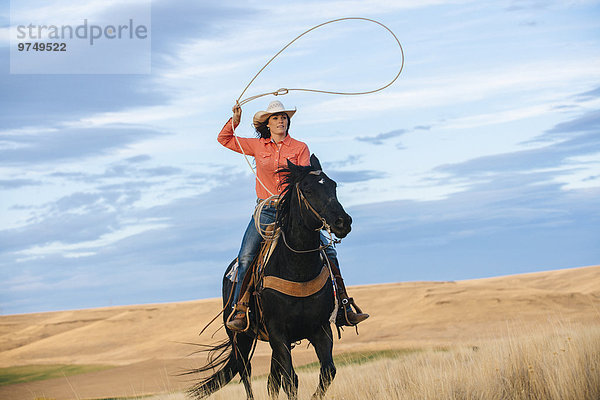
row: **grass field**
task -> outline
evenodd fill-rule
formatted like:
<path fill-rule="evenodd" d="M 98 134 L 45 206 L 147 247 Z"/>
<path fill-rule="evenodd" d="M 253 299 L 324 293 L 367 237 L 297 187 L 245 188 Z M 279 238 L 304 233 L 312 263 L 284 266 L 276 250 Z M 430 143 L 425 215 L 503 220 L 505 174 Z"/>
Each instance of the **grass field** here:
<path fill-rule="evenodd" d="M 379 351 L 348 353 L 335 356 L 337 375 L 327 394 L 328 399 L 382 399 L 465 400 L 470 399 L 493 400 L 509 399 L 520 400 L 600 400 L 600 326 L 565 327 L 559 322 L 537 328 L 507 328 L 508 334 L 498 339 L 480 342 L 478 346 L 466 346 L 405 349 L 392 349 Z M 6 384 L 73 375 L 108 368 L 103 366 L 47 365 L 5 368 L 0 369 L 0 383 Z M 299 378 L 299 398 L 309 398 L 318 383 L 318 363 L 312 363 L 296 368 Z M 214 400 L 244 399 L 245 391 L 237 379 L 209 398 Z M 112 397 L 93 400 L 186 400 L 186 396 L 181 391 L 152 396 Z M 253 379 L 256 400 L 267 399 L 266 386 L 266 374 Z M 282 392 L 279 398 L 287 398 Z"/>
<path fill-rule="evenodd" d="M 418 349 L 397 349 L 363 352 L 355 352 L 345 353 L 338 355 L 334 355 L 334 362 L 337 368 L 348 365 L 360 365 L 373 362 L 377 360 L 388 359 L 396 359 L 409 354 L 423 351 L 422 349 Z M 311 371 L 318 370 L 321 365 L 317 362 L 313 362 L 294 369 L 297 371 Z"/>
<path fill-rule="evenodd" d="M 327 394 L 327 398 L 353 400 L 366 399 L 382 399 L 465 400 L 470 399 L 493 400 L 509 399 L 520 400 L 600 400 L 600 326 L 565 328 L 558 325 L 552 330 L 545 329 L 515 332 L 501 339 L 493 340 L 479 346 L 464 346 L 446 349 L 426 349 L 419 351 L 392 351 L 361 355 L 355 354 L 336 364 L 338 371 L 335 380 Z M 308 398 L 316 387 L 318 380 L 316 365 L 298 369 L 300 398 Z M 245 393 L 242 384 L 230 384 L 209 398 L 215 400 L 244 399 Z M 256 399 L 267 399 L 265 376 L 253 380 Z M 154 400 L 182 400 L 186 397 L 181 393 L 171 393 L 148 398 Z M 282 392 L 279 398 L 287 398 Z"/>
<path fill-rule="evenodd" d="M 108 369 L 113 367 L 98 365 L 30 365 L 28 366 L 20 366 L 0 368 L 0 386 L 5 385 L 43 380 L 60 377 L 69 376 Z"/>

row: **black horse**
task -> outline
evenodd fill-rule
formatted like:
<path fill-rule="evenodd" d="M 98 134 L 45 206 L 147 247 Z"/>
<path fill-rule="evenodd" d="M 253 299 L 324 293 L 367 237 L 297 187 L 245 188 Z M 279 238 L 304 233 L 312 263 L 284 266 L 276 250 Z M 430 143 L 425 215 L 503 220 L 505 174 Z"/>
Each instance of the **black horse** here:
<path fill-rule="evenodd" d="M 343 238 L 350 232 L 352 219 L 345 211 L 337 199 L 335 182 L 325 175 L 317 158 L 312 154 L 310 166 L 297 166 L 288 161 L 288 167 L 280 170 L 287 185 L 280 198 L 276 224 L 283 232 L 264 270 L 264 276 L 273 276 L 296 282 L 305 282 L 314 279 L 321 271 L 323 264 L 320 252 L 320 231 L 326 224 L 337 237 Z M 277 397 L 281 385 L 290 400 L 297 397 L 298 379 L 292 365 L 291 344 L 303 339 L 308 339 L 314 348 L 320 363 L 320 382 L 312 398 L 322 398 L 337 372 L 332 358 L 333 338 L 329 320 L 334 308 L 334 291 L 330 279 L 319 291 L 307 297 L 295 297 L 286 295 L 269 288 L 259 290 L 258 301 L 261 305 L 272 351 L 271 368 L 268 380 L 268 393 L 273 398 Z M 189 392 L 197 398 L 203 398 L 220 389 L 239 373 L 245 387 L 248 399 L 252 399 L 250 357 L 257 339 L 255 334 L 250 330 L 245 333 L 235 333 L 226 328 L 228 340 L 210 348 L 209 364 L 192 372 L 218 371 L 211 376 L 197 383 Z M 233 263 L 227 269 L 223 282 L 224 323 L 228 318 L 232 308 L 229 304 L 232 282 L 226 277 L 232 267 Z"/>

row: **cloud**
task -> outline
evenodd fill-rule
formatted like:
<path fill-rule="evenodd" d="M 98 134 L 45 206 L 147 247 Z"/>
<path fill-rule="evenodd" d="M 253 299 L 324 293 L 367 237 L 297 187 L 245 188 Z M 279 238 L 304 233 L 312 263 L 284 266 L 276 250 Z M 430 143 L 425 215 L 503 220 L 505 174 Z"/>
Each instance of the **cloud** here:
<path fill-rule="evenodd" d="M 326 169 L 326 172 L 329 171 L 329 168 L 335 169 L 336 168 L 342 168 L 350 166 L 355 165 L 361 162 L 363 155 L 355 154 L 353 154 L 344 159 L 339 161 L 327 162 L 322 162 Z"/>
<path fill-rule="evenodd" d="M 0 188 L 5 189 L 15 189 L 27 186 L 37 186 L 41 184 L 41 182 L 36 180 L 28 179 L 0 179 Z"/>
<path fill-rule="evenodd" d="M 201 174 L 196 172 L 190 173 L 180 168 L 169 166 L 161 166 L 150 168 L 130 163 L 131 158 L 108 165 L 103 173 L 72 173 L 50 172 L 46 177 L 42 175 L 40 179 L 46 182 L 52 179 L 53 185 L 63 186 L 70 182 L 85 183 L 80 191 L 76 191 L 39 205 L 19 205 L 22 209 L 30 211 L 30 215 L 25 224 L 11 229 L 0 230 L 0 242 L 4 243 L 0 252 L 22 252 L 28 249 L 72 249 L 80 243 L 89 243 L 82 247 L 92 247 L 91 242 L 99 243 L 112 238 L 119 238 L 125 231 L 155 229 L 157 218 L 163 221 L 159 210 L 169 210 L 191 195 L 198 195 L 202 193 L 221 192 L 220 186 L 226 186 L 235 176 L 216 169 L 206 171 Z M 197 205 L 187 211 L 193 210 Z"/>
<path fill-rule="evenodd" d="M 310 114 L 315 122 L 331 121 L 333 116 L 338 120 L 354 120 L 358 116 L 366 114 L 379 115 L 401 109 L 415 112 L 424 109 L 430 110 L 439 107 L 455 107 L 474 108 L 464 120 L 470 124 L 461 127 L 481 126 L 493 123 L 498 123 L 547 114 L 551 107 L 564 100 L 564 96 L 572 96 L 572 88 L 563 86 L 564 81 L 575 81 L 579 80 L 597 82 L 600 74 L 592 65 L 600 60 L 583 60 L 574 58 L 559 65 L 553 60 L 540 59 L 536 61 L 524 60 L 513 60 L 512 68 L 506 68 L 502 65 L 475 71 L 464 69 L 460 71 L 431 76 L 415 78 L 401 87 L 392 87 L 388 90 L 374 94 L 367 103 L 358 96 L 340 97 L 305 106 L 303 112 Z M 503 98 L 515 100 L 525 95 L 529 96 L 528 106 L 518 105 L 500 113 L 495 109 L 476 115 L 479 103 L 486 101 L 497 101 Z M 551 94 L 547 94 L 548 88 L 556 88 Z"/>
<path fill-rule="evenodd" d="M 317 1 L 307 1 L 296 4 L 291 4 L 284 8 L 277 7 L 273 10 L 278 16 L 282 14 L 314 19 L 315 18 L 322 20 L 326 18 L 340 18 L 340 10 L 344 10 L 345 15 L 366 15 L 390 13 L 394 11 L 415 9 L 432 7 L 452 3 L 468 3 L 468 0 L 426 0 L 417 2 L 408 0 L 400 0 L 391 2 L 383 0 L 374 0 L 367 3 L 359 0 L 343 1 L 331 1 L 327 2 Z"/>
<path fill-rule="evenodd" d="M 599 256 L 600 212 L 596 204 L 600 191 L 599 187 L 582 190 L 563 191 L 561 184 L 553 182 L 554 171 L 522 173 L 507 171 L 487 180 L 472 182 L 468 189 L 448 196 L 444 199 L 426 202 L 412 201 L 396 201 L 351 207 L 347 209 L 353 219 L 353 231 L 338 247 L 342 268 L 349 284 L 377 283 L 382 276 L 391 281 L 464 279 L 596 264 Z"/>
<path fill-rule="evenodd" d="M 165 133 L 153 129 L 133 126 L 113 126 L 98 128 L 64 128 L 51 133 L 44 132 L 37 134 L 22 134 L 0 133 L 0 141 L 4 142 L 13 148 L 0 149 L 0 157 L 6 165 L 29 165 L 66 160 L 83 159 L 87 157 L 107 154 L 111 150 L 124 148 L 131 144 L 154 137 L 165 135 Z"/>
<path fill-rule="evenodd" d="M 537 21 L 529 20 L 528 21 L 524 21 L 519 23 L 520 26 L 533 27 L 537 26 L 538 24 L 538 22 Z"/>
<path fill-rule="evenodd" d="M 386 140 L 401 136 L 407 132 L 406 130 L 402 129 L 399 129 L 384 133 L 373 136 L 368 136 L 356 137 L 355 140 L 366 142 L 377 145 L 383 145 Z"/>
<path fill-rule="evenodd" d="M 154 219 L 142 220 L 127 224 L 121 223 L 116 230 L 105 232 L 96 239 L 88 240 L 78 240 L 74 243 L 65 243 L 62 241 L 50 241 L 46 243 L 15 252 L 18 262 L 28 259 L 36 259 L 43 258 L 49 255 L 58 255 L 64 258 L 77 258 L 94 256 L 104 248 L 110 247 L 123 240 L 154 230 L 162 230 L 169 227 L 168 225 Z"/>
<path fill-rule="evenodd" d="M 0 241 L 3 245 L 0 251 L 0 291 L 3 295 L 3 311 L 17 312 L 38 311 L 42 309 L 68 309 L 73 307 L 109 305 L 112 300 L 118 303 L 169 301 L 218 296 L 220 281 L 225 268 L 238 251 L 241 238 L 250 218 L 254 202 L 254 194 L 246 174 L 213 175 L 221 184 L 210 191 L 176 199 L 161 205 L 146 207 L 133 206 L 134 198 L 125 199 L 122 195 L 132 195 L 136 191 L 120 192 L 78 193 L 64 197 L 46 207 L 47 211 L 26 226 L 0 231 Z M 45 299 L 44 305 L 27 300 L 40 295 Z M 247 187 L 248 191 L 240 191 L 239 187 Z"/>
<path fill-rule="evenodd" d="M 202 37 L 212 36 L 220 32 L 222 24 L 227 23 L 234 24 L 245 18 L 251 18 L 259 12 L 254 8 L 206 2 L 191 2 L 184 0 L 167 1 L 163 0 L 152 2 L 152 47 L 153 55 L 157 55 L 160 63 L 162 59 L 175 54 L 180 44 Z"/>
<path fill-rule="evenodd" d="M 140 163 L 148 161 L 152 159 L 153 158 L 149 155 L 145 154 L 141 155 L 139 155 L 128 158 L 124 161 L 131 163 Z"/>
<path fill-rule="evenodd" d="M 600 133 L 600 110 L 593 110 L 579 117 L 569 121 L 557 124 L 554 128 L 548 131 L 546 136 L 550 135 L 554 136 L 557 134 L 566 134 L 567 138 L 570 133 L 581 132 Z"/>
<path fill-rule="evenodd" d="M 512 12 L 516 11 L 529 10 L 533 10 L 537 11 L 546 9 L 550 6 L 549 1 L 541 0 L 513 0 L 510 5 L 506 7 L 506 11 Z"/>
<path fill-rule="evenodd" d="M 94 240 L 105 234 L 112 229 L 117 229 L 120 225 L 116 219 L 116 215 L 101 204 L 101 200 L 109 196 L 103 195 L 90 195 L 83 207 L 77 202 L 82 200 L 82 195 L 80 194 L 61 199 L 52 207 L 53 211 L 49 215 L 45 215 L 21 227 L 0 231 L 0 239 L 3 244 L 1 253 L 9 253 L 18 252 L 37 247 L 42 247 L 50 243 L 57 242 L 68 244 L 78 243 L 84 241 Z M 71 209 L 79 204 L 81 209 L 66 213 L 65 209 Z"/>
<path fill-rule="evenodd" d="M 162 167 L 148 168 L 142 169 L 141 172 L 147 176 L 152 177 L 158 177 L 178 175 L 184 171 L 180 168 L 169 166 L 160 166 Z"/>
<path fill-rule="evenodd" d="M 109 116 L 115 117 L 128 110 L 117 122 L 133 122 L 128 118 L 134 110 L 149 108 L 142 118 L 142 123 L 157 115 L 164 115 L 157 106 L 167 104 L 170 98 L 176 97 L 179 93 L 171 91 L 169 86 L 157 84 L 161 71 L 178 57 L 182 44 L 221 33 L 221 25 L 225 20 L 234 23 L 242 16 L 247 17 L 253 14 L 252 9 L 177 0 L 179 1 L 152 1 L 152 67 L 155 72 L 150 76 L 129 74 L 123 75 L 37 75 L 32 80 L 30 75 L 0 74 L 0 118 L 3 122 L 3 128 L 22 128 L 24 121 L 30 126 L 53 126 L 67 121 L 93 119 L 95 114 L 101 114 L 103 124 L 114 122 L 105 118 Z M 54 19 L 63 20 L 73 18 L 78 24 L 80 15 L 91 16 L 111 15 L 118 12 L 123 5 L 118 2 L 101 2 L 95 1 L 89 4 L 59 8 L 40 5 L 36 12 L 49 20 Z M 0 69 L 9 70 L 9 52 L 3 52 L 0 56 Z"/>
<path fill-rule="evenodd" d="M 123 8 L 128 7 L 138 10 L 150 5 L 148 0 L 123 2 L 112 0 L 105 1 L 97 0 L 90 0 L 84 3 L 79 3 L 61 2 L 50 4 L 44 1 L 37 1 L 31 0 L 24 4 L 15 4 L 11 10 L 11 18 L 13 24 L 26 23 L 34 19 L 51 23 L 57 21 L 64 23 L 80 23 L 82 16 L 85 18 L 97 18 Z"/>
<path fill-rule="evenodd" d="M 595 89 L 581 93 L 576 96 L 579 100 L 584 101 L 592 99 L 600 98 L 600 87 L 595 88 Z"/>
<path fill-rule="evenodd" d="M 572 165 L 565 165 L 565 160 L 574 156 L 590 154 L 600 151 L 600 138 L 594 134 L 587 134 L 539 148 L 476 158 L 459 164 L 446 164 L 435 168 L 435 172 L 450 173 L 454 176 L 464 179 L 468 177 L 487 177 L 493 180 L 493 174 L 500 173 L 512 173 L 534 171 L 539 169 L 556 168 L 564 167 L 568 169 L 576 167 Z"/>
<path fill-rule="evenodd" d="M 380 179 L 385 178 L 388 174 L 377 171 L 371 170 L 363 170 L 351 171 L 337 170 L 331 169 L 327 171 L 327 175 L 334 179 L 338 183 L 351 183 L 367 181 L 374 179 Z"/>
<path fill-rule="evenodd" d="M 20 204 L 13 204 L 11 210 L 21 210 L 21 217 L 13 222 L 14 230 L 8 229 L 0 232 L 1 241 L 5 244 L 4 250 L 35 253 L 39 254 L 49 248 L 58 250 L 67 248 L 73 250 L 77 243 L 88 243 L 85 247 L 94 247 L 89 243 L 110 237 L 115 238 L 126 229 L 150 229 L 149 216 L 134 222 L 130 215 L 161 203 L 168 203 L 176 198 L 203 191 L 214 177 L 208 171 L 204 176 L 208 178 L 201 182 L 198 177 L 187 178 L 188 173 L 181 168 L 165 165 L 149 166 L 144 164 L 148 158 L 143 155 L 129 158 L 107 165 L 104 171 L 99 173 L 85 172 L 64 172 L 53 168 L 47 173 L 31 173 L 37 178 L 5 184 L 12 187 L 38 181 L 40 186 L 51 187 L 69 187 L 72 191 L 56 199 L 32 198 L 23 195 L 14 200 Z M 64 254 L 76 254 L 72 250 Z"/>
<path fill-rule="evenodd" d="M 0 26 L 0 48 L 3 47 L 8 47 L 10 43 L 10 27 Z M 0 25 L 4 25 L 4 24 L 0 19 Z M 5 24 L 8 25 L 8 24 L 9 23 Z"/>
<path fill-rule="evenodd" d="M 104 181 L 111 178 L 127 178 L 132 179 L 162 177 L 167 177 L 184 174 L 184 170 L 178 167 L 170 166 L 166 166 L 148 167 L 142 168 L 137 165 L 138 161 L 132 163 L 128 158 L 125 163 L 118 162 L 111 165 L 101 174 L 89 174 L 85 176 L 85 181 Z"/>
<path fill-rule="evenodd" d="M 3 129 L 21 128 L 25 126 L 54 126 L 64 121 L 81 118 L 91 113 L 100 112 L 116 111 L 126 107 L 155 105 L 164 102 L 164 95 L 159 92 L 158 88 L 151 86 L 144 75 L 36 75 L 34 80 L 30 75 L 23 75 L 3 73 L 0 76 L 0 85 L 3 89 L 0 93 L 0 117 Z M 3 52 L 0 56 L 0 68 L 9 71 L 9 59 L 8 52 Z"/>
<path fill-rule="evenodd" d="M 590 164 L 587 160 L 589 156 L 593 157 L 600 152 L 600 111 L 591 111 L 567 121 L 559 123 L 529 143 L 537 143 L 538 147 L 507 153 L 475 158 L 461 163 L 440 165 L 433 170 L 441 174 L 441 178 L 436 178 L 441 182 L 456 180 L 473 184 L 484 182 L 496 182 L 500 179 L 515 176 L 519 179 L 528 179 L 527 176 L 535 176 L 539 184 L 543 178 L 548 182 L 555 182 L 561 176 L 577 175 L 575 179 L 581 182 L 587 182 L 589 186 L 594 186 L 594 180 L 589 178 L 597 173 L 596 164 Z"/>

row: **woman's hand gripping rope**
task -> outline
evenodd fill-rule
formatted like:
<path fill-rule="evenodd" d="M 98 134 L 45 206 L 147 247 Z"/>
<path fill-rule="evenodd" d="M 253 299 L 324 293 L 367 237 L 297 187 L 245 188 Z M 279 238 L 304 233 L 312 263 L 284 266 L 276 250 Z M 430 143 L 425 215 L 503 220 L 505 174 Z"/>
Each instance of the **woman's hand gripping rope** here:
<path fill-rule="evenodd" d="M 239 125 L 241 118 L 242 110 L 240 105 L 239 102 L 236 101 L 236 103 L 233 107 L 232 109 L 233 113 L 233 121 L 234 125 Z"/>

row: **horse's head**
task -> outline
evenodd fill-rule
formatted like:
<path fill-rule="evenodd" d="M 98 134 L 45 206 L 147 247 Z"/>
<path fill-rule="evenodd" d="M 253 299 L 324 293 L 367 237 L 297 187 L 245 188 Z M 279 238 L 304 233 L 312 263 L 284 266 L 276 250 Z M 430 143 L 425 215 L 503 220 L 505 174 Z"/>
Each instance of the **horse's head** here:
<path fill-rule="evenodd" d="M 351 230 L 352 218 L 347 214 L 338 200 L 336 190 L 337 184 L 324 173 L 317 157 L 313 154 L 310 159 L 311 165 L 306 167 L 297 166 L 288 160 L 288 167 L 283 171 L 287 174 L 284 182 L 289 185 L 284 196 L 284 201 L 289 203 L 292 193 L 296 190 L 302 218 L 307 227 L 317 229 L 321 227 L 325 229 L 329 228 L 337 237 L 344 238 Z"/>

